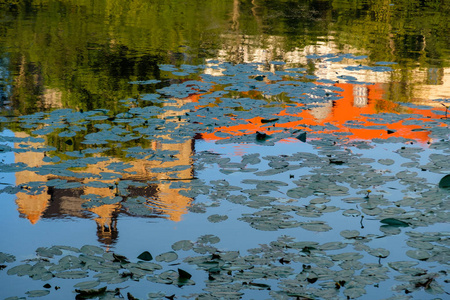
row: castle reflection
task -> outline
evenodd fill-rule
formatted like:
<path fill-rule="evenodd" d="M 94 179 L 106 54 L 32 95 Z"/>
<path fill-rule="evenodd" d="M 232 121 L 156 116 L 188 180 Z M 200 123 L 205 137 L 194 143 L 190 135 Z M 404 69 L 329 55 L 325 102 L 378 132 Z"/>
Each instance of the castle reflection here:
<path fill-rule="evenodd" d="M 36 224 L 41 218 L 68 218 L 72 217 L 92 219 L 96 222 L 98 240 L 105 245 L 112 245 L 118 237 L 117 219 L 122 214 L 150 218 L 165 218 L 177 222 L 181 220 L 193 199 L 178 193 L 184 189 L 170 188 L 172 180 L 183 181 L 188 181 L 194 178 L 194 172 L 191 159 L 194 149 L 194 140 L 190 139 L 180 143 L 166 143 L 153 142 L 149 145 L 153 151 L 164 151 L 168 150 L 178 152 L 175 156 L 176 160 L 163 162 L 143 159 L 137 159 L 125 162 L 130 166 L 123 172 L 111 172 L 107 167 L 112 164 L 122 162 L 119 158 L 110 157 L 106 160 L 86 166 L 81 172 L 89 175 L 83 178 L 73 178 L 50 175 L 41 175 L 30 170 L 16 172 L 16 186 L 25 187 L 31 183 L 40 183 L 40 188 L 31 193 L 25 189 L 16 194 L 16 203 L 21 216 L 28 219 L 31 224 Z M 24 164 L 31 168 L 38 168 L 42 166 L 52 164 L 46 159 L 46 153 L 42 152 L 27 151 L 15 153 L 15 162 Z M 88 205 L 92 198 L 113 199 L 118 196 L 118 187 L 123 183 L 133 182 L 126 189 L 126 194 L 120 196 L 122 200 L 100 205 Z M 143 206 L 147 209 L 141 214 L 131 211 L 125 205 L 128 200 L 137 197 L 145 199 Z M 47 186 L 46 182 L 55 179 L 62 179 L 70 183 L 75 183 L 78 187 Z M 47 142 L 38 143 L 32 142 L 20 143 L 21 148 L 38 149 L 44 147 Z M 181 166 L 191 166 L 180 171 L 162 172 L 152 172 L 153 168 L 161 169 Z M 28 138 L 27 134 L 23 132 L 15 132 L 17 138 Z M 176 103 L 181 106 L 185 100 L 180 100 Z M 182 122 L 177 126 L 183 126 Z"/>
<path fill-rule="evenodd" d="M 34 224 L 42 218 L 66 218 L 71 217 L 92 219 L 96 222 L 98 240 L 105 245 L 112 245 L 118 237 L 118 218 L 121 214 L 141 217 L 158 218 L 166 218 L 175 222 L 181 221 L 193 199 L 179 193 L 182 189 L 170 187 L 173 180 L 186 182 L 195 178 L 192 156 L 195 150 L 195 138 L 181 143 L 150 143 L 153 151 L 177 150 L 177 160 L 164 162 L 139 159 L 126 162 L 130 165 L 124 172 L 115 172 L 115 177 L 99 180 L 108 170 L 110 164 L 122 162 L 119 158 L 111 157 L 104 161 L 89 165 L 82 170 L 83 173 L 92 175 L 84 178 L 64 178 L 51 175 L 41 175 L 31 171 L 16 172 L 16 185 L 21 186 L 31 182 L 42 182 L 42 188 L 37 192 L 30 194 L 25 191 L 17 193 L 17 204 L 20 214 Z M 304 129 L 308 126 L 330 123 L 337 127 L 337 131 L 350 133 L 348 139 L 367 140 L 397 136 L 410 138 L 423 143 L 429 139 L 428 132 L 415 125 L 406 125 L 400 122 L 385 124 L 390 131 L 368 127 L 380 124 L 372 122 L 370 118 L 381 112 L 399 112 L 400 108 L 398 104 L 383 99 L 387 85 L 383 84 L 366 85 L 343 83 L 334 84 L 341 89 L 341 99 L 327 102 L 316 108 L 305 110 L 299 110 L 299 113 L 289 115 L 298 117 L 299 121 L 283 123 L 282 116 L 288 114 L 282 110 L 279 114 L 280 120 L 268 133 L 287 128 L 296 129 Z M 265 131 L 268 127 L 258 116 L 247 120 L 246 124 L 224 127 L 217 127 L 215 132 L 221 131 L 237 134 L 246 134 L 258 131 Z M 47 164 L 44 152 L 16 152 L 15 160 L 31 167 L 39 167 Z M 113 199 L 118 196 L 117 186 L 127 181 L 141 184 L 128 186 L 126 195 L 121 195 L 121 200 L 106 204 L 90 206 L 89 202 L 92 195 L 103 198 Z M 128 200 L 141 196 L 146 201 L 141 205 L 146 208 L 145 213 L 141 214 L 129 210 L 126 204 Z M 81 187 L 67 188 L 47 186 L 45 182 L 56 178 L 65 179 L 69 182 L 79 183 Z M 425 118 L 430 117 L 439 118 L 431 109 L 416 109 L 408 108 L 408 113 L 420 113 Z M 187 165 L 191 167 L 180 171 L 164 172 L 152 172 L 153 168 L 168 168 Z M 196 134 L 196 138 L 209 139 L 220 139 L 213 133 Z M 187 101 L 196 102 L 201 95 L 193 95 L 185 99 L 178 100 L 178 106 Z M 367 127 L 355 128 L 347 125 L 349 121 L 359 121 Z M 29 142 L 27 146 L 34 148 L 44 147 L 46 142 L 38 143 Z M 28 137 L 24 132 L 16 132 L 17 137 Z M 183 121 L 179 121 L 179 126 L 183 126 Z M 166 114 L 173 115 L 173 111 Z"/>
<path fill-rule="evenodd" d="M 81 172 L 92 175 L 82 178 L 65 178 L 52 175 L 41 175 L 32 171 L 16 172 L 16 186 L 24 186 L 30 182 L 42 184 L 35 192 L 22 191 L 18 192 L 16 201 L 20 215 L 34 224 L 43 218 L 81 218 L 92 219 L 96 222 L 98 240 L 105 245 L 113 245 L 118 237 L 118 219 L 120 215 L 127 215 L 150 218 L 165 218 L 176 222 L 181 221 L 193 199 L 180 193 L 183 189 L 170 187 L 173 180 L 188 182 L 194 178 L 194 168 L 192 156 L 195 150 L 195 139 L 216 140 L 221 139 L 214 133 L 225 132 L 237 135 L 249 134 L 257 131 L 271 133 L 285 130 L 286 128 L 310 131 L 311 126 L 331 124 L 338 128 L 334 131 L 348 133 L 345 138 L 357 140 L 385 139 L 393 136 L 409 138 L 425 144 L 429 139 L 429 132 L 419 125 L 405 124 L 401 121 L 381 123 L 386 127 L 380 129 L 380 123 L 373 119 L 380 113 L 407 113 L 416 114 L 415 120 L 431 118 L 442 118 L 436 112 L 445 110 L 436 102 L 434 108 L 409 108 L 390 100 L 392 87 L 391 81 L 379 74 L 365 73 L 348 73 L 347 64 L 329 66 L 320 69 L 320 63 L 315 74 L 320 79 L 327 79 L 335 82 L 333 86 L 340 89 L 339 95 L 342 99 L 317 102 L 317 106 L 302 110 L 304 104 L 298 104 L 299 110 L 295 113 L 288 113 L 282 108 L 278 114 L 279 121 L 269 126 L 258 116 L 247 119 L 245 124 L 218 127 L 211 133 L 192 133 L 192 139 L 179 143 L 170 143 L 152 142 L 149 147 L 155 151 L 177 151 L 176 160 L 163 162 L 140 159 L 125 161 L 130 166 L 123 172 L 115 171 L 112 177 L 104 174 L 111 174 L 108 165 L 124 162 L 121 158 L 110 157 L 106 160 L 89 165 Z M 15 153 L 15 162 L 35 168 L 50 164 L 45 153 L 29 151 Z M 197 102 L 202 95 L 198 94 L 182 99 L 174 99 L 179 110 L 169 110 L 160 116 L 182 128 L 184 124 L 181 118 L 167 118 L 187 113 L 180 107 L 187 102 Z M 130 209 L 126 203 L 137 196 L 146 200 L 140 205 L 146 209 L 141 213 Z M 76 187 L 47 186 L 46 182 L 55 179 L 64 179 L 71 183 L 79 183 Z M 113 201 L 99 205 L 89 205 L 92 196 L 108 199 L 121 197 L 120 201 Z M 340 83 L 335 74 L 354 76 L 359 83 Z M 128 181 L 140 184 L 127 186 L 127 193 L 121 196 L 117 187 Z M 19 145 L 36 149 L 45 147 L 48 142 L 36 143 L 30 142 Z M 163 172 L 155 172 L 151 169 L 173 168 L 180 166 L 190 166 L 179 171 Z M 423 96 L 421 90 L 416 94 L 421 96 L 411 102 L 420 104 L 429 96 Z M 448 87 L 449 81 L 445 71 L 440 79 L 441 85 Z M 282 116 L 298 117 L 298 121 L 283 122 Z M 252 92 L 243 96 L 259 98 L 266 96 Z M 16 137 L 26 138 L 27 134 L 23 132 L 16 132 Z M 170 133 L 165 133 L 164 137 L 170 141 Z M 364 80 L 376 84 L 363 84 Z M 212 71 L 207 69 L 205 73 Z"/>

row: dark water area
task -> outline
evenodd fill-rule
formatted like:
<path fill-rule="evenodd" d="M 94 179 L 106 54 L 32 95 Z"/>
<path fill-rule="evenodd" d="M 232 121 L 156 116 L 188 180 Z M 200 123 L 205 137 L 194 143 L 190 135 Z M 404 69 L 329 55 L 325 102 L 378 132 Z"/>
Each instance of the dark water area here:
<path fill-rule="evenodd" d="M 124 3 L 106 1 L 91 3 L 60 1 L 25 2 L 11 3 L 6 2 L 1 8 L 1 47 L 2 67 L 8 70 L 5 80 L 8 86 L 13 85 L 11 99 L 14 109 L 21 113 L 31 113 L 35 110 L 58 106 L 83 109 L 114 108 L 117 101 L 144 92 L 143 87 L 132 87 L 127 82 L 135 80 L 161 79 L 158 64 L 203 64 L 205 59 L 221 58 L 236 63 L 252 61 L 286 59 L 286 55 L 308 46 L 333 44 L 333 52 L 342 53 L 353 51 L 366 54 L 371 62 L 386 61 L 399 63 L 405 73 L 399 78 L 406 87 L 399 87 L 398 94 L 392 95 L 392 100 L 399 97 L 410 88 L 413 69 L 424 68 L 430 73 L 425 80 L 439 82 L 444 67 L 448 66 L 449 49 L 448 32 L 448 20 L 449 4 L 445 1 L 400 1 L 393 3 L 378 1 L 264 1 L 160 1 Z M 55 103 L 51 102 L 57 94 L 60 99 Z"/>
<path fill-rule="evenodd" d="M 0 228 L 0 299 L 42 298 L 47 299 L 182 299 L 445 299 L 448 295 L 450 168 L 450 50 L 449 29 L 450 1 L 331 1 L 256 0 L 166 1 L 41 1 L 0 1 Z"/>

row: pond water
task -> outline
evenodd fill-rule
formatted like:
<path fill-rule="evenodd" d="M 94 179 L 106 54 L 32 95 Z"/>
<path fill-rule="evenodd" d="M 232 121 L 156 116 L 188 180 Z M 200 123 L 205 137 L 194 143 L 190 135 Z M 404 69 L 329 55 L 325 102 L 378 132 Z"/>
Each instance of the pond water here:
<path fill-rule="evenodd" d="M 5 299 L 109 299 L 114 298 L 151 299 L 448 299 L 450 167 L 450 132 L 449 3 L 445 1 L 267 1 L 263 0 L 161 1 L 4 1 L 0 3 L 0 199 L 0 298 Z"/>

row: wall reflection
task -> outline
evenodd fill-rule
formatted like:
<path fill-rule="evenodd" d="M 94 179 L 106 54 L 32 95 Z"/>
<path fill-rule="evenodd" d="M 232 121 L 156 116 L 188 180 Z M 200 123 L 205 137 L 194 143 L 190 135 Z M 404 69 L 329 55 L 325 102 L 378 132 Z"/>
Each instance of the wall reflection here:
<path fill-rule="evenodd" d="M 177 152 L 173 161 L 155 161 L 144 159 L 136 159 L 125 162 L 131 166 L 120 172 L 108 170 L 109 165 L 123 161 L 119 158 L 110 157 L 106 160 L 94 164 L 90 164 L 78 172 L 89 175 L 82 178 L 75 178 L 51 175 L 41 175 L 37 172 L 27 170 L 16 172 L 16 186 L 22 187 L 23 191 L 18 192 L 16 201 L 20 215 L 34 224 L 43 218 L 68 218 L 72 217 L 93 219 L 97 225 L 97 234 L 99 241 L 106 245 L 113 245 L 118 236 L 118 219 L 121 214 L 139 217 L 156 218 L 166 218 L 175 222 L 181 221 L 193 199 L 179 193 L 182 189 L 169 187 L 173 181 L 188 181 L 194 179 L 194 171 L 191 158 L 194 150 L 194 140 L 190 139 L 180 143 L 166 143 L 154 142 L 150 144 L 151 150 L 162 151 L 168 150 Z M 46 152 L 36 152 L 32 150 L 43 148 L 49 141 L 40 143 L 28 142 L 16 144 L 16 148 L 30 149 L 30 151 L 16 153 L 14 162 L 26 164 L 30 169 L 52 164 L 48 161 Z M 146 200 L 141 205 L 146 208 L 141 214 L 135 210 L 131 210 L 125 205 L 131 198 L 141 197 Z M 45 182 L 56 179 L 63 179 L 70 183 L 78 183 L 79 187 L 47 186 Z M 111 200 L 115 203 L 90 206 L 91 197 L 97 197 L 105 199 L 116 199 L 121 196 L 119 201 Z M 187 165 L 191 166 L 180 171 L 160 172 L 152 172 L 154 168 L 161 169 Z M 129 182 L 133 183 L 126 188 L 126 194 L 122 194 L 118 187 Z M 171 106 L 179 107 L 187 100 L 177 99 L 176 103 L 171 103 Z M 21 138 L 30 137 L 26 132 L 16 132 L 15 136 Z M 39 189 L 34 188 L 32 192 L 28 192 L 29 186 L 40 185 Z M 171 115 L 186 112 L 180 110 L 175 112 L 167 112 Z M 176 126 L 183 126 L 183 122 L 179 121 Z M 166 114 L 159 116 L 164 119 Z"/>
<path fill-rule="evenodd" d="M 79 110 L 110 109 L 115 113 L 121 109 L 118 100 L 154 92 L 159 86 L 130 86 L 129 81 L 151 79 L 166 80 L 159 67 L 163 62 L 176 65 L 204 63 L 206 58 L 236 63 L 261 63 L 263 70 L 274 72 L 280 67 L 269 63 L 275 60 L 283 61 L 288 66 L 305 68 L 307 73 L 333 82 L 333 86 L 342 89 L 342 99 L 317 102 L 315 107 L 304 109 L 300 103 L 298 113 L 279 112 L 280 117 L 286 115 L 297 117 L 299 121 L 279 122 L 269 131 L 258 115 L 246 120 L 246 124 L 215 128 L 215 133 L 222 131 L 238 135 L 264 131 L 268 133 L 287 128 L 309 131 L 311 126 L 331 123 L 341 132 L 351 133 L 347 138 L 367 140 L 396 136 L 414 139 L 424 143 L 428 141 L 428 132 L 417 125 L 406 125 L 401 122 L 386 124 L 388 130 L 368 127 L 379 125 L 369 117 L 380 112 L 399 113 L 418 113 L 425 117 L 442 117 L 434 112 L 445 110 L 439 103 L 427 100 L 450 96 L 450 70 L 447 66 L 447 27 L 436 24 L 447 24 L 448 5 L 443 5 L 415 20 L 408 19 L 419 9 L 402 1 L 391 7 L 389 3 L 368 4 L 363 10 L 337 1 L 217 1 L 182 3 L 178 0 L 168 1 L 101 2 L 49 1 L 17 3 L 0 12 L 0 44 L 5 45 L 0 48 L 0 100 L 2 105 L 11 104 L 11 111 L 18 115 L 55 108 L 71 108 Z M 108 160 L 91 165 L 78 172 L 92 175 L 80 179 L 43 175 L 29 170 L 16 173 L 16 185 L 21 187 L 16 200 L 19 213 L 33 224 L 44 218 L 88 218 L 96 221 L 99 240 L 112 245 L 118 236 L 118 220 L 121 214 L 165 218 L 179 222 L 193 199 L 179 193 L 183 190 L 170 187 L 173 180 L 189 181 L 195 177 L 192 157 L 195 140 L 191 139 L 181 143 L 151 143 L 147 146 L 156 151 L 177 150 L 177 161 L 163 162 L 138 159 L 127 161 L 131 166 L 124 172 L 110 172 L 108 165 L 125 160 L 112 154 Z M 405 64 L 391 72 L 379 72 L 368 69 L 354 72 L 359 63 L 345 59 L 337 63 L 310 57 L 336 53 L 364 54 L 370 57 L 362 62 L 368 66 L 379 60 L 399 61 Z M 52 164 L 43 152 L 30 151 L 15 153 L 15 161 L 37 168 Z M 130 210 L 124 203 L 135 197 L 144 197 L 145 214 Z M 46 181 L 63 178 L 79 187 L 46 186 Z M 90 205 L 89 195 L 112 199 L 110 204 Z M 401 102 L 434 105 L 431 109 L 404 108 Z M 153 168 L 166 168 L 191 165 L 182 171 L 168 172 L 153 172 Z M 117 188 L 128 180 L 143 186 L 127 186 L 127 195 L 121 195 Z M 39 148 L 53 143 L 48 140 L 43 143 L 21 143 L 20 147 Z M 195 135 L 204 139 L 220 139 L 214 132 Z M 175 99 L 178 106 L 187 101 L 194 101 L 202 95 L 194 95 L 186 99 Z M 20 125 L 10 124 L 17 137 L 26 138 L 27 134 L 16 129 Z M 403 24 L 410 24 L 411 32 L 397 34 L 398 26 L 404 31 Z M 220 76 L 218 69 L 206 68 L 205 73 Z M 358 83 L 346 83 L 346 76 L 353 76 Z M 361 124 L 366 128 L 349 127 L 350 122 Z M 250 93 L 244 97 L 267 97 L 261 94 Z M 421 35 L 415 41 L 411 39 L 420 29 Z M 27 189 L 32 182 L 40 188 Z M 184 111 L 167 112 L 173 116 Z M 121 201 L 114 201 L 115 197 L 122 197 Z M 160 85 L 172 83 L 169 79 Z M 111 179 L 106 173 L 115 173 Z M 180 120 L 176 126 L 184 126 Z M 422 30 L 425 23 L 429 28 Z"/>

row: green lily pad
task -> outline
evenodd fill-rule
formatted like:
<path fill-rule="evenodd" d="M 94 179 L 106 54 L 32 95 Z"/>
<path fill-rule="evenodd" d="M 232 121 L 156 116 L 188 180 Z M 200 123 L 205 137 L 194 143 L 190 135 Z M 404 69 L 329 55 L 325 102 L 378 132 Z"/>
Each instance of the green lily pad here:
<path fill-rule="evenodd" d="M 439 188 L 443 189 L 450 190 L 450 175 L 447 175 L 443 177 L 439 182 Z"/>
<path fill-rule="evenodd" d="M 96 297 L 106 293 L 107 289 L 107 286 L 96 289 L 75 289 L 75 292 L 79 295 L 83 297 Z"/>
<path fill-rule="evenodd" d="M 55 255 L 62 255 L 62 251 L 56 247 L 47 248 L 45 247 L 40 247 L 36 249 L 37 256 L 38 255 L 44 257 L 52 258 Z"/>
<path fill-rule="evenodd" d="M 431 256 L 432 255 L 428 252 L 423 250 L 408 250 L 407 252 L 406 250 L 406 255 L 414 259 L 420 260 L 424 261 L 430 258 Z"/>
<path fill-rule="evenodd" d="M 101 283 L 98 281 L 83 281 L 85 282 L 80 282 L 74 285 L 75 288 L 79 288 L 84 290 L 85 289 L 91 289 L 99 285 Z"/>
<path fill-rule="evenodd" d="M 324 250 L 335 250 L 342 249 L 348 246 L 347 245 L 347 244 L 340 242 L 329 242 L 319 246 L 319 249 Z"/>
<path fill-rule="evenodd" d="M 228 216 L 224 215 L 221 215 L 216 214 L 212 215 L 207 218 L 209 222 L 216 223 L 224 221 L 228 219 Z"/>
<path fill-rule="evenodd" d="M 418 262 L 414 261 L 398 261 L 396 262 L 389 262 L 388 265 L 393 269 L 399 271 L 403 269 L 410 268 L 415 266 L 419 264 Z"/>
<path fill-rule="evenodd" d="M 185 279 L 189 279 L 193 276 L 191 274 L 183 270 L 178 268 L 179 279 L 183 280 Z"/>
<path fill-rule="evenodd" d="M 369 249 L 367 252 L 371 255 L 376 256 L 374 257 L 385 258 L 388 256 L 389 256 L 390 252 L 389 250 L 381 248 L 376 248 L 374 249 Z"/>
<path fill-rule="evenodd" d="M 172 249 L 176 251 L 181 250 L 188 251 L 192 249 L 194 245 L 194 243 L 188 240 L 181 240 L 176 242 L 172 245 Z"/>
<path fill-rule="evenodd" d="M 47 295 L 51 292 L 48 290 L 30 290 L 32 291 L 28 291 L 24 294 L 28 294 L 26 295 L 31 298 L 36 297 L 42 297 Z"/>
<path fill-rule="evenodd" d="M 65 271 L 54 274 L 55 276 L 56 277 L 66 279 L 75 279 L 84 278 L 88 276 L 88 273 L 85 271 L 79 271 L 76 270 L 72 271 Z"/>
<path fill-rule="evenodd" d="M 80 248 L 80 251 L 85 254 L 92 255 L 99 254 L 103 254 L 105 251 L 101 248 L 97 246 L 89 245 L 85 245 Z"/>
<path fill-rule="evenodd" d="M 382 219 L 380 222 L 384 224 L 386 224 L 390 226 L 397 227 L 408 227 L 409 225 L 409 224 L 403 221 L 393 218 L 385 218 L 387 219 Z"/>
<path fill-rule="evenodd" d="M 358 287 L 353 287 L 351 288 L 346 288 L 344 291 L 344 295 L 346 296 L 350 299 L 355 299 L 360 297 L 365 294 L 366 294 L 366 290 L 362 288 Z"/>
<path fill-rule="evenodd" d="M 356 217 L 361 215 L 361 212 L 355 209 L 347 209 L 349 210 L 345 210 L 342 214 L 345 216 L 347 216 Z"/>
<path fill-rule="evenodd" d="M 159 262 L 171 262 L 176 260 L 177 258 L 178 260 L 178 256 L 176 252 L 171 251 L 159 255 L 155 257 L 155 260 Z"/>
<path fill-rule="evenodd" d="M 360 235 L 360 232 L 356 230 L 344 230 L 340 232 L 340 235 L 345 238 L 349 239 L 357 237 Z"/>
<path fill-rule="evenodd" d="M 15 261 L 15 257 L 16 256 L 12 255 L 6 253 L 0 252 L 0 263 L 10 262 L 14 262 Z"/>
<path fill-rule="evenodd" d="M 24 265 L 20 265 L 10 268 L 7 272 L 8 275 L 15 275 L 22 276 L 29 275 L 33 267 L 29 264 L 22 264 Z"/>
<path fill-rule="evenodd" d="M 141 253 L 137 258 L 141 260 L 147 261 L 151 261 L 153 258 L 149 251 L 145 251 Z"/>
<path fill-rule="evenodd" d="M 305 229 L 310 231 L 323 232 L 331 230 L 332 228 L 324 222 L 320 221 L 312 221 L 310 222 L 304 223 L 300 223 L 300 226 Z"/>
<path fill-rule="evenodd" d="M 198 242 L 201 243 L 209 243 L 214 244 L 219 242 L 220 240 L 220 238 L 214 235 L 209 234 L 198 237 Z"/>

